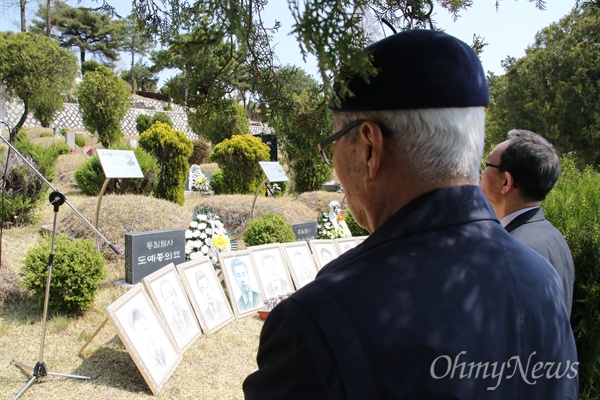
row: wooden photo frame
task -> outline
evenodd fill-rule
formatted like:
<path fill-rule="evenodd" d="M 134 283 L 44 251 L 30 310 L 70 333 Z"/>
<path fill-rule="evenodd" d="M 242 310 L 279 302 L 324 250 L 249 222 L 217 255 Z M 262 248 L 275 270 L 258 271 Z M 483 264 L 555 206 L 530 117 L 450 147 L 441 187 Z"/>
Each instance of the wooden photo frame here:
<path fill-rule="evenodd" d="M 178 347 L 182 354 L 201 334 L 201 328 L 180 277 L 173 263 L 171 263 L 143 278 L 142 282 L 151 298 L 159 313 L 169 328 L 173 336 Z"/>
<path fill-rule="evenodd" d="M 352 237 L 348 238 L 338 238 L 334 239 L 334 242 L 337 249 L 339 255 L 341 255 L 347 251 L 357 246 L 358 242 L 357 244 L 356 238 Z"/>
<path fill-rule="evenodd" d="M 300 242 L 284 243 L 280 245 L 287 264 L 296 288 L 299 289 L 312 281 L 315 277 L 318 271 L 318 269 L 308 244 L 305 240 Z"/>
<path fill-rule="evenodd" d="M 289 296 L 294 290 L 294 286 L 287 267 L 281 248 L 279 244 L 265 244 L 267 245 L 254 246 L 247 248 L 250 252 L 256 268 L 263 297 L 267 301 L 274 299 L 282 299 Z"/>
<path fill-rule="evenodd" d="M 202 329 L 205 333 L 211 333 L 216 331 L 226 325 L 234 319 L 234 314 L 212 263 L 208 257 L 203 256 L 187 262 L 177 265 L 177 269 L 182 279 L 185 288 L 190 298 L 193 307 L 200 322 Z"/>
<path fill-rule="evenodd" d="M 236 317 L 243 317 L 265 307 L 265 302 L 260 287 L 253 260 L 248 250 L 242 250 L 240 251 L 222 252 L 218 253 L 219 260 L 223 273 L 232 308 Z"/>
<path fill-rule="evenodd" d="M 165 323 L 161 318 L 146 291 L 142 283 L 138 283 L 106 308 L 108 314 L 117 329 L 119 336 L 124 344 L 136 365 L 145 379 L 153 394 L 157 395 L 161 390 L 183 358 Z"/>
<path fill-rule="evenodd" d="M 319 270 L 332 260 L 338 257 L 339 255 L 333 239 L 315 239 L 308 242 Z"/>

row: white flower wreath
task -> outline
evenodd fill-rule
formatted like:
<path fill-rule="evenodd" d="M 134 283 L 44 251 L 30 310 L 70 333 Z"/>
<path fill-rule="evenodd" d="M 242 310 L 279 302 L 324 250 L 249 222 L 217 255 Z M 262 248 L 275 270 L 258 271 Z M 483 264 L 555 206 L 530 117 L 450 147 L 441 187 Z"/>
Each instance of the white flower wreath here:
<path fill-rule="evenodd" d="M 218 252 L 232 251 L 232 242 L 230 238 L 231 234 L 227 231 L 217 215 L 213 213 L 207 208 L 203 208 L 195 213 L 185 233 L 186 241 L 185 250 L 186 256 L 186 260 L 191 260 L 203 256 L 209 257 L 214 267 L 217 266 L 218 260 L 217 256 Z"/>
<path fill-rule="evenodd" d="M 203 192 L 211 190 L 210 181 L 201 171 L 196 171 L 191 173 L 191 187 L 192 191 L 196 191 Z"/>

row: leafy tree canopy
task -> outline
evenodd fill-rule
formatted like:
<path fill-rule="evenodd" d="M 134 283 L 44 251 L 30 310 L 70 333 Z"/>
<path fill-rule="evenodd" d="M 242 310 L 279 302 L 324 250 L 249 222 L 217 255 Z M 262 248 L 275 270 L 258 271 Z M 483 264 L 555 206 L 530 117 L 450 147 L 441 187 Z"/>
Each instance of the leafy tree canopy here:
<path fill-rule="evenodd" d="M 24 103 L 24 112 L 17 124 L 10 133 L 10 141 L 14 140 L 18 131 L 23 125 L 26 119 L 33 100 L 37 100 L 36 104 L 42 103 L 42 95 L 46 100 L 51 98 L 62 103 L 61 95 L 65 94 L 72 88 L 77 72 L 77 61 L 75 56 L 68 51 L 60 48 L 55 41 L 45 36 L 28 33 L 22 33 L 0 32 L 0 84 L 5 86 L 7 95 L 17 97 Z"/>
<path fill-rule="evenodd" d="M 81 65 L 85 62 L 88 53 L 98 56 L 102 60 L 109 63 L 119 60 L 119 51 L 123 46 L 127 31 L 125 20 L 119 19 L 113 19 L 110 13 L 100 10 L 83 7 L 74 8 L 59 0 L 51 7 L 50 22 L 54 28 L 52 36 L 58 39 L 62 48 L 79 50 Z M 47 6 L 42 4 L 38 9 L 36 16 L 41 19 L 35 20 L 31 31 L 42 32 L 46 26 L 45 18 Z"/>
<path fill-rule="evenodd" d="M 326 96 L 332 95 L 331 78 L 335 76 L 342 84 L 342 96 L 346 93 L 342 74 L 355 74 L 367 78 L 375 73 L 363 48 L 370 39 L 364 28 L 363 20 L 368 13 L 373 12 L 378 19 L 398 30 L 413 28 L 435 28 L 434 11 L 440 9 L 457 17 L 460 11 L 467 9 L 472 2 L 468 0 L 403 0 L 391 1 L 363 0 L 308 0 L 300 2 L 288 0 L 288 8 L 295 22 L 292 32 L 296 37 L 302 55 L 314 54 L 317 58 Z M 259 86 L 274 76 L 274 53 L 272 43 L 273 34 L 281 27 L 278 21 L 272 26 L 266 26 L 261 17 L 268 0 L 231 1 L 226 3 L 220 0 L 195 1 L 183 0 L 134 0 L 133 5 L 135 12 L 148 30 L 160 34 L 163 42 L 176 39 L 183 33 L 199 32 L 192 38 L 201 49 L 222 37 L 235 44 L 244 57 L 253 84 Z M 532 0 L 542 9 L 545 2 L 541 0 Z M 340 72 L 341 64 L 345 66 L 344 71 Z"/>
<path fill-rule="evenodd" d="M 598 83 L 600 79 L 600 49 L 598 33 L 600 29 L 600 11 L 597 5 L 589 3 L 575 8 L 569 15 L 536 34 L 535 43 L 526 50 L 526 56 L 520 59 L 508 58 L 502 62 L 507 74 L 499 77 L 489 76 L 491 103 L 488 114 L 488 145 L 504 141 L 507 130 L 518 128 L 535 131 L 550 140 L 562 154 L 572 153 L 581 164 L 600 165 L 600 96 Z"/>

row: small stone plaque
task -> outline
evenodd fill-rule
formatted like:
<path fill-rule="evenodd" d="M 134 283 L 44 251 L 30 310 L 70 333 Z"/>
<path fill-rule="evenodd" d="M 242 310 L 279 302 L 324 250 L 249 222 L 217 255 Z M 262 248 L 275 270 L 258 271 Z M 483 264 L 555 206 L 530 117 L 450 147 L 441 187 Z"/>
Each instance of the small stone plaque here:
<path fill-rule="evenodd" d="M 144 277 L 158 270 L 169 263 L 179 264 L 185 262 L 185 230 L 180 228 L 152 231 L 128 233 L 125 234 L 125 282 L 132 284 L 136 284 Z"/>
<path fill-rule="evenodd" d="M 312 239 L 316 239 L 317 233 L 317 221 L 307 221 L 300 223 L 292 224 L 292 228 L 296 237 L 296 241 L 307 241 Z"/>

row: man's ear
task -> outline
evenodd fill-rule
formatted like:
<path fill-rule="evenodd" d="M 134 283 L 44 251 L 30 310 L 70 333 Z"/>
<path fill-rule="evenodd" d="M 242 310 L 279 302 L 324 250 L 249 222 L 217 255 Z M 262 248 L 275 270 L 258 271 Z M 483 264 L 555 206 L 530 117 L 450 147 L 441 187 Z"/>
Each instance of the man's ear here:
<path fill-rule="evenodd" d="M 376 178 L 382 163 L 385 156 L 384 140 L 383 133 L 379 125 L 373 121 L 367 120 L 362 124 L 358 134 L 362 143 L 364 148 L 368 171 L 368 175 L 370 179 Z"/>
<path fill-rule="evenodd" d="M 504 174 L 505 180 L 501 189 L 501 194 L 506 194 L 515 189 L 514 182 L 514 178 L 513 178 L 511 173 L 505 170 Z"/>

